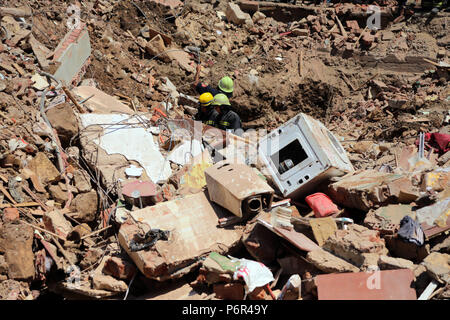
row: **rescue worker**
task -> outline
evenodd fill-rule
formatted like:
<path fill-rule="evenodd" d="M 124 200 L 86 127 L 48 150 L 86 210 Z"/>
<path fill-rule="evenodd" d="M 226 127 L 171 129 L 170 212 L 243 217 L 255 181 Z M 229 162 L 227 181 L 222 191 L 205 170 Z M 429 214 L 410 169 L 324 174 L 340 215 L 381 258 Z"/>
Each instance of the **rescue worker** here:
<path fill-rule="evenodd" d="M 220 79 L 218 83 L 218 89 L 214 88 L 209 85 L 199 82 L 200 66 L 199 64 L 197 67 L 197 71 L 195 76 L 195 80 L 193 85 L 196 91 L 200 94 L 202 94 L 206 92 L 210 92 L 213 96 L 213 97 L 220 93 L 224 94 L 230 99 L 232 96 L 234 88 L 234 83 L 232 79 L 230 77 L 226 76 Z"/>
<path fill-rule="evenodd" d="M 225 94 L 220 93 L 214 96 L 214 100 L 212 103 L 219 115 L 216 121 L 218 128 L 226 131 L 230 131 L 240 136 L 242 132 L 242 126 L 240 118 L 238 114 L 231 110 L 231 105 L 228 98 Z"/>
<path fill-rule="evenodd" d="M 201 94 L 199 98 L 199 104 L 200 106 L 197 114 L 195 115 L 194 120 L 199 121 L 201 121 L 206 124 L 212 126 L 216 126 L 216 120 L 219 115 L 219 113 L 213 108 L 212 103 L 214 99 L 211 93 L 210 92 L 206 92 L 202 94 Z"/>

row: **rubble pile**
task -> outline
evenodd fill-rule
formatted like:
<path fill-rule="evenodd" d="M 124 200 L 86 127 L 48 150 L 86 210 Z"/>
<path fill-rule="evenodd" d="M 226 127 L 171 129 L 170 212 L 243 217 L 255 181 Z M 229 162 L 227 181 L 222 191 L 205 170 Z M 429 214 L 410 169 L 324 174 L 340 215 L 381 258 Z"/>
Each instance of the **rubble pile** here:
<path fill-rule="evenodd" d="M 382 1 L 379 29 L 366 28 L 367 6 L 348 3 L 313 5 L 260 1 L 89 1 L 69 3 L 62 1 L 10 1 L 3 1 L 0 10 L 0 300 L 71 299 L 307 300 L 338 299 L 449 299 L 449 278 L 450 187 L 449 38 L 445 30 L 450 15 L 443 11 L 430 21 L 426 15 L 398 16 L 398 1 Z M 265 129 L 267 134 L 255 137 L 250 131 L 240 136 L 191 120 L 199 105 L 192 83 L 197 68 L 208 83 L 215 84 L 223 74 L 233 77 L 235 88 L 230 104 L 241 117 L 244 129 Z M 383 290 L 371 290 L 380 284 Z"/>

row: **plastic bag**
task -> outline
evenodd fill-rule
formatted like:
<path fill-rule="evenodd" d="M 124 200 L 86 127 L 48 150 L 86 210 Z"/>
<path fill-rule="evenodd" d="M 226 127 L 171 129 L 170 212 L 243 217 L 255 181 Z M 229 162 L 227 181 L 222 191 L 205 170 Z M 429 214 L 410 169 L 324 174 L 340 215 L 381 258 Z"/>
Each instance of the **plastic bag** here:
<path fill-rule="evenodd" d="M 274 280 L 272 272 L 263 264 L 258 262 L 245 259 L 233 259 L 232 262 L 239 261 L 238 269 L 233 276 L 234 280 L 241 278 L 245 281 L 246 285 L 246 294 L 253 291 L 256 288 L 264 286 Z"/>

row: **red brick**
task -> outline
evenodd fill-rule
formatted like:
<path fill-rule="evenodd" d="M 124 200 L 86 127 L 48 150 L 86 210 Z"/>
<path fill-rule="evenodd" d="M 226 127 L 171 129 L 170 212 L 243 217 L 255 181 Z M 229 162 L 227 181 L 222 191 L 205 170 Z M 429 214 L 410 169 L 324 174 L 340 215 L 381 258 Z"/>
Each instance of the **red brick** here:
<path fill-rule="evenodd" d="M 2 219 L 4 223 L 11 221 L 13 221 L 18 220 L 20 216 L 17 208 L 7 208 L 3 210 L 3 214 Z"/>
<path fill-rule="evenodd" d="M 136 267 L 132 264 L 125 260 L 119 257 L 111 257 L 106 260 L 103 270 L 103 274 L 110 275 L 118 279 L 125 280 L 130 280 L 136 272 Z"/>

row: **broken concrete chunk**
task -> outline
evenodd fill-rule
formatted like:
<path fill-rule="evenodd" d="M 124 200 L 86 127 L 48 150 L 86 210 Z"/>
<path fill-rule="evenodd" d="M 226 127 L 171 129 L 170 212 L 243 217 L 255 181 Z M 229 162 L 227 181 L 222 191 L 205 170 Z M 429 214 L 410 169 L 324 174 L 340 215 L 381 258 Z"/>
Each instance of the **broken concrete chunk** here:
<path fill-rule="evenodd" d="M 28 164 L 27 168 L 35 173 L 41 184 L 45 186 L 50 183 L 59 180 L 60 174 L 56 168 L 43 152 L 39 152 Z"/>
<path fill-rule="evenodd" d="M 386 184 L 389 191 L 390 196 L 395 197 L 399 203 L 408 204 L 415 201 L 419 198 L 419 189 L 413 185 L 411 179 L 406 177 L 401 178 Z"/>
<path fill-rule="evenodd" d="M 90 62 L 89 58 L 91 54 L 91 47 L 88 29 L 84 23 L 80 23 L 78 27 L 69 31 L 54 51 L 53 62 L 56 62 L 60 65 L 54 74 L 55 78 L 69 85 L 73 82 L 77 84 L 81 81 L 81 78 L 85 71 L 87 66 Z"/>
<path fill-rule="evenodd" d="M 8 275 L 9 279 L 24 280 L 31 280 L 35 277 L 34 255 L 32 248 L 34 232 L 33 228 L 19 222 L 11 222 L 3 225 L 0 229 L 0 252 L 5 252 L 4 258 L 8 266 Z"/>
<path fill-rule="evenodd" d="M 53 199 L 57 202 L 63 205 L 69 198 L 67 192 L 68 191 L 63 191 L 59 184 L 57 185 L 50 185 L 49 188 L 49 192 Z"/>
<path fill-rule="evenodd" d="M 379 256 L 378 265 L 379 266 L 381 270 L 405 269 L 415 270 L 416 266 L 413 262 L 410 261 L 405 259 L 391 257 L 384 255 Z"/>
<path fill-rule="evenodd" d="M 387 30 L 382 32 L 382 40 L 385 41 L 389 41 L 394 39 L 395 38 L 395 34 L 391 31 L 390 31 Z"/>
<path fill-rule="evenodd" d="M 319 246 L 323 246 L 323 245 L 328 238 L 338 229 L 336 223 L 333 218 L 329 217 L 325 217 L 327 218 L 319 218 L 311 219 L 310 222 L 311 227 L 313 231 L 314 236 Z"/>
<path fill-rule="evenodd" d="M 155 183 L 162 183 L 166 181 L 172 173 L 169 161 L 165 160 L 160 151 L 158 145 L 154 142 L 153 135 L 141 125 L 138 117 L 133 117 L 123 114 L 81 114 L 81 128 L 83 131 L 80 138 L 87 160 L 100 171 L 107 187 L 113 187 L 117 183 L 117 179 L 121 178 L 125 179 L 125 165 L 134 160 L 138 162 L 142 168 L 144 168 L 148 178 Z M 118 124 L 118 126 L 104 125 L 99 126 L 98 124 L 119 123 L 126 121 L 129 125 L 126 126 Z M 120 126 L 120 130 L 116 129 Z"/>
<path fill-rule="evenodd" d="M 356 224 L 348 225 L 348 229 L 344 230 L 338 230 L 327 239 L 323 247 L 324 249 L 333 253 L 343 259 L 352 263 L 357 266 L 361 266 L 364 261 L 363 253 L 374 253 L 387 255 L 388 251 L 385 246 L 384 239 L 381 239 L 378 231 L 374 231 L 362 226 Z"/>
<path fill-rule="evenodd" d="M 422 178 L 422 182 L 421 191 L 434 191 L 439 192 L 445 189 L 450 187 L 450 171 L 447 167 L 446 169 L 440 169 L 430 172 L 424 173 Z"/>
<path fill-rule="evenodd" d="M 396 180 L 403 178 L 405 176 L 398 174 L 393 174 L 380 172 L 373 170 L 368 170 L 352 175 L 348 175 L 337 182 L 330 184 L 329 187 L 328 193 L 335 202 L 346 207 L 359 209 L 367 212 L 375 205 L 382 205 L 390 198 L 390 194 L 388 191 L 388 184 Z"/>
<path fill-rule="evenodd" d="M 412 205 L 403 205 L 389 205 L 385 207 L 381 207 L 376 210 L 370 210 L 367 214 L 363 224 L 371 229 L 379 231 L 382 234 L 395 234 L 400 227 L 400 221 L 407 215 L 411 216 L 414 220 L 415 214 L 412 210 Z"/>
<path fill-rule="evenodd" d="M 263 13 L 259 11 L 258 11 L 254 13 L 252 19 L 254 23 L 256 23 L 266 18 L 266 15 Z"/>
<path fill-rule="evenodd" d="M 95 220 L 96 216 L 97 209 L 98 203 L 98 198 L 97 193 L 94 189 L 89 192 L 77 195 L 73 200 L 71 207 L 77 214 L 72 217 L 76 218 L 82 222 L 91 222 Z"/>
<path fill-rule="evenodd" d="M 31 79 L 33 82 L 33 87 L 38 90 L 42 91 L 43 90 L 49 86 L 49 84 L 44 77 L 43 77 L 38 74 L 36 74 L 32 76 Z"/>
<path fill-rule="evenodd" d="M 405 241 L 396 236 L 386 235 L 384 238 L 386 242 L 386 245 L 391 255 L 397 257 L 413 261 L 413 262 L 418 263 L 422 261 L 429 253 L 429 249 L 427 245 L 422 246 L 418 246 L 414 243 Z"/>
<path fill-rule="evenodd" d="M 123 292 L 127 291 L 128 287 L 126 283 L 124 281 L 118 280 L 108 275 L 96 274 L 92 276 L 92 284 L 94 289 L 101 290 L 105 290 L 115 292 Z"/>
<path fill-rule="evenodd" d="M 73 173 L 74 177 L 74 182 L 75 186 L 80 193 L 89 192 L 92 188 L 89 175 L 88 174 L 85 170 L 81 169 L 80 169 L 78 170 L 77 170 Z"/>
<path fill-rule="evenodd" d="M 82 237 L 87 235 L 91 233 L 93 231 L 92 230 L 88 224 L 84 223 L 74 227 L 68 235 L 67 238 L 69 240 L 77 242 L 81 240 Z"/>
<path fill-rule="evenodd" d="M 56 210 L 52 211 L 48 211 L 44 213 L 43 219 L 46 229 L 54 233 L 55 233 L 64 238 L 66 238 L 69 233 L 71 232 L 72 228 L 72 226 L 70 222 L 66 220 L 64 216 L 60 211 Z"/>
<path fill-rule="evenodd" d="M 247 19 L 251 20 L 251 16 L 247 13 L 245 13 L 240 9 L 239 5 L 229 2 L 226 11 L 226 16 L 227 20 L 234 23 L 235 24 L 239 25 L 244 24 Z"/>
<path fill-rule="evenodd" d="M 68 103 L 64 103 L 54 107 L 50 109 L 46 112 L 48 119 L 53 127 L 57 132 L 63 146 L 69 145 L 72 137 L 78 133 L 78 124 L 77 119 L 71 105 Z"/>
<path fill-rule="evenodd" d="M 433 278 L 441 283 L 445 283 L 450 284 L 450 254 L 444 254 L 436 252 L 433 252 L 424 259 L 422 264 L 426 267 L 428 272 Z"/>
<path fill-rule="evenodd" d="M 328 273 L 354 272 L 359 272 L 359 268 L 338 257 L 337 257 L 330 253 L 324 250 L 315 250 L 308 253 L 306 259 L 318 269 Z"/>
<path fill-rule="evenodd" d="M 80 86 L 73 89 L 72 92 L 79 97 L 80 100 L 87 100 L 82 104 L 90 110 L 95 113 L 101 114 L 102 113 L 110 113 L 132 114 L 133 110 L 112 96 L 92 86 Z"/>
<path fill-rule="evenodd" d="M 170 60 L 169 56 L 167 54 L 163 54 L 166 49 L 164 42 L 160 34 L 148 41 L 145 47 L 146 51 L 151 55 L 154 56 L 158 56 L 159 59 L 165 61 L 165 62 L 169 62 Z"/>
<path fill-rule="evenodd" d="M 87 268 L 95 263 L 97 263 L 102 257 L 104 253 L 103 249 L 97 248 L 89 248 L 85 253 L 83 259 L 80 263 L 80 267 L 83 269 Z"/>
<path fill-rule="evenodd" d="M 203 192 L 155 205 L 131 212 L 132 219 L 122 224 L 119 231 L 119 242 L 142 273 L 147 277 L 161 281 L 170 278 L 176 278 L 190 271 L 198 265 L 198 257 L 213 251 L 223 255 L 231 248 L 238 244 L 243 231 L 232 228 L 218 228 L 218 219 L 228 215 L 226 210 L 208 201 L 207 195 Z M 130 243 L 140 231 L 136 222 L 148 232 L 150 228 L 170 231 L 169 240 L 165 241 L 157 241 L 152 248 L 138 251 L 131 251 Z"/>

